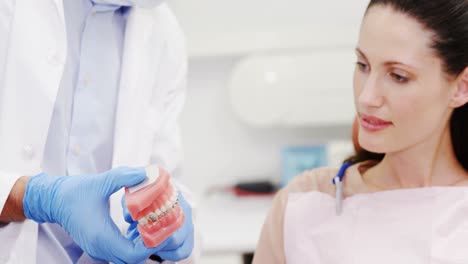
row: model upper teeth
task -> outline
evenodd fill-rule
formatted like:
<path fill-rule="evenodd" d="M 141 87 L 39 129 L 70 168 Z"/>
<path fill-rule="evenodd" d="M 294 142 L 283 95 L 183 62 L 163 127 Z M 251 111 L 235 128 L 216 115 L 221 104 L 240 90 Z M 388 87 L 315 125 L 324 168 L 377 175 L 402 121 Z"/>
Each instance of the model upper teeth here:
<path fill-rule="evenodd" d="M 138 221 L 140 225 L 146 225 L 150 223 L 156 222 L 162 217 L 163 217 L 173 209 L 178 202 L 178 196 L 177 192 L 173 189 L 173 195 L 161 206 L 153 212 L 150 212 L 149 214 Z"/>
<path fill-rule="evenodd" d="M 148 219 L 153 220 L 151 221 L 156 221 L 157 219 L 157 215 L 155 213 L 151 213 L 148 215 Z"/>
<path fill-rule="evenodd" d="M 141 219 L 140 218 L 139 223 L 141 225 L 146 225 L 148 223 L 148 219 L 145 217 Z"/>

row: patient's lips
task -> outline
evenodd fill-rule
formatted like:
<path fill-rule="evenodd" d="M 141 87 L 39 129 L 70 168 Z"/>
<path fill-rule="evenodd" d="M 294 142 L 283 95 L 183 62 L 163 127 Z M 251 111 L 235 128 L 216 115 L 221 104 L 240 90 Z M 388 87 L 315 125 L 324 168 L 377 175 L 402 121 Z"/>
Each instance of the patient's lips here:
<path fill-rule="evenodd" d="M 392 125 L 392 122 L 381 119 L 377 117 L 360 113 L 360 121 L 361 127 L 362 127 L 367 131 L 372 132 L 376 132 L 384 129 Z"/>
<path fill-rule="evenodd" d="M 184 214 L 178 203 L 178 193 L 175 187 L 171 182 L 168 173 L 162 169 L 155 166 L 151 166 L 146 169 L 149 178 L 157 178 L 154 182 L 143 188 L 134 192 L 126 188 L 126 201 L 127 207 L 133 219 L 138 219 L 138 230 L 144 242 L 147 247 L 155 247 L 161 243 L 179 228 L 181 227 L 184 221 Z"/>

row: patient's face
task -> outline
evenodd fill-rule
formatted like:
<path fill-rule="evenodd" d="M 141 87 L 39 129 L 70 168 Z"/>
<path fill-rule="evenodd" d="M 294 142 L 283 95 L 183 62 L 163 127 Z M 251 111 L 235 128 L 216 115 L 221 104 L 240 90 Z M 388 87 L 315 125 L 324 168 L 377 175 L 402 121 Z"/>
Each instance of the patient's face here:
<path fill-rule="evenodd" d="M 430 48 L 432 33 L 424 29 L 416 20 L 389 7 L 381 6 L 373 6 L 368 12 L 363 21 L 357 47 L 357 63 L 354 76 L 354 93 L 356 108 L 360 115 L 359 140 L 362 147 L 370 151 L 381 153 L 390 153 L 404 150 L 429 140 L 446 125 L 451 112 L 449 105 L 450 99 L 450 88 L 455 84 L 444 74 L 442 61 L 436 56 L 435 51 Z"/>

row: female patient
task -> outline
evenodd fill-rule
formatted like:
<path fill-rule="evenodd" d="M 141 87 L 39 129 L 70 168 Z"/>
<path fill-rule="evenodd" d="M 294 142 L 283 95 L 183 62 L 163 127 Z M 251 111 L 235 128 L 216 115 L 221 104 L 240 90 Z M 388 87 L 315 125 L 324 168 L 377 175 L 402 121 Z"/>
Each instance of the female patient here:
<path fill-rule="evenodd" d="M 357 263 L 361 264 L 374 263 L 435 263 L 468 263 L 468 0 L 372 0 L 364 17 L 356 50 L 357 61 L 354 78 L 355 103 L 359 122 L 359 143 L 363 149 L 343 165 L 340 174 L 338 169 L 325 168 L 309 171 L 298 177 L 277 195 L 263 228 L 253 263 L 317 263 L 330 264 Z M 337 175 L 342 176 L 342 181 L 336 180 Z"/>

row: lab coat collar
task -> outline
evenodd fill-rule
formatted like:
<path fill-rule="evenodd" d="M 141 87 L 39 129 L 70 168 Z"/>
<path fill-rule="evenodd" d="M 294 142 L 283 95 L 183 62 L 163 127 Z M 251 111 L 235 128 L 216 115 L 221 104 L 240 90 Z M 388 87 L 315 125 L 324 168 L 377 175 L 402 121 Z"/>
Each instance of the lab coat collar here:
<path fill-rule="evenodd" d="M 64 11 L 64 7 L 63 0 L 54 0 L 54 1 L 58 15 L 60 18 L 64 28 L 65 28 L 65 22 Z"/>
<path fill-rule="evenodd" d="M 146 166 L 152 150 L 152 144 L 148 140 L 155 129 L 151 127 L 154 123 L 149 120 L 147 115 L 151 115 L 150 99 L 156 84 L 155 79 L 159 72 L 158 62 L 162 59 L 160 53 L 163 49 L 162 47 L 166 42 L 165 33 L 160 31 L 165 29 L 163 21 L 159 21 L 162 8 L 150 9 L 136 7 L 131 9 L 128 14 L 123 53 L 119 96 L 118 100 L 114 139 L 114 146 L 113 167 L 125 165 L 128 166 Z M 159 38 L 151 38 L 155 35 L 159 36 Z"/>

